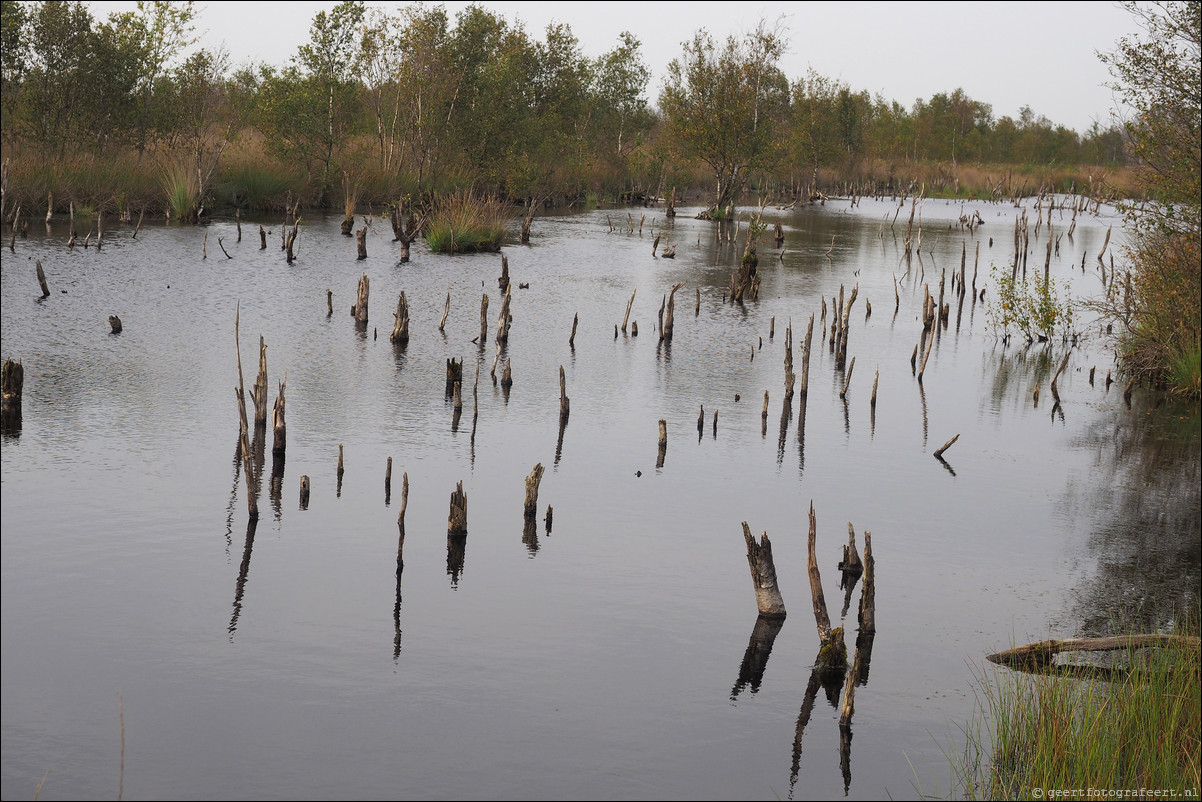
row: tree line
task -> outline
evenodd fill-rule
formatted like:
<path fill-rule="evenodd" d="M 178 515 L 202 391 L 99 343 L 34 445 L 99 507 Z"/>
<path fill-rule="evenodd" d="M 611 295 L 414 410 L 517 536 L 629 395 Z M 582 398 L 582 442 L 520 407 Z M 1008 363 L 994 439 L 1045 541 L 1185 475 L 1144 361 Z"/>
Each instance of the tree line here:
<path fill-rule="evenodd" d="M 39 188 L 54 195 L 48 170 L 79 161 L 125 165 L 139 175 L 153 175 L 161 190 L 184 192 L 195 216 L 209 203 L 268 208 L 287 197 L 320 207 L 352 199 L 384 201 L 465 188 L 514 200 L 660 196 L 672 187 L 705 187 L 710 205 L 719 210 L 750 185 L 792 193 L 833 181 L 909 182 L 916 165 L 938 165 L 947 177 L 982 165 L 1122 167 L 1128 163 L 1126 134 L 1118 127 L 1072 131 L 1024 107 L 1018 118 L 994 116 L 991 106 L 957 89 L 905 106 L 819 74 L 785 76 L 778 64 L 788 44 L 786 34 L 763 23 L 752 33 L 719 39 L 702 30 L 682 46 L 654 103 L 648 98 L 650 74 L 638 37 L 628 31 L 602 56 L 588 58 L 568 24 L 552 24 L 539 36 L 481 6 L 472 5 L 451 18 L 444 7 L 414 3 L 387 10 L 347 0 L 311 20 L 309 38 L 284 65 L 234 65 L 223 49 L 195 49 L 193 2 L 139 2 L 137 10 L 98 20 L 76 0 L 3 1 L 1 136 L 6 156 L 40 176 Z"/>

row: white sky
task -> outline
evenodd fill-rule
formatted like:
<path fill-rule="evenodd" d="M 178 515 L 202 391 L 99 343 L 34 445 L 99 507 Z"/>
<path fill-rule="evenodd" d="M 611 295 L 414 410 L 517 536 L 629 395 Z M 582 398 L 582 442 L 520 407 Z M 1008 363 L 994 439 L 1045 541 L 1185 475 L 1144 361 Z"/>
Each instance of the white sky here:
<path fill-rule="evenodd" d="M 533 38 L 541 39 L 549 22 L 568 23 L 587 57 L 596 57 L 616 46 L 620 32 L 628 30 L 640 39 L 644 59 L 653 71 L 647 95 L 654 105 L 668 64 L 701 27 L 720 41 L 755 28 L 761 17 L 770 24 L 782 19 L 791 45 L 780 66 L 790 81 L 803 76 L 808 68 L 847 84 L 854 92 L 865 90 L 911 109 L 915 100 L 961 88 L 975 101 L 991 104 L 995 118 L 1016 117 L 1024 104 L 1053 122 L 1083 133 L 1095 121 L 1108 126 L 1116 102 L 1105 85 L 1111 77 L 1096 53 L 1113 51 L 1120 36 L 1141 33 L 1131 15 L 1114 2 L 736 2 L 583 2 L 483 2 L 478 3 L 512 22 L 522 21 Z M 308 38 L 309 24 L 317 11 L 332 8 L 336 2 L 223 2 L 200 0 L 197 28 L 201 46 L 213 48 L 224 42 L 236 66 L 252 61 L 282 66 Z M 89 2 L 95 16 L 103 20 L 112 10 L 132 10 L 135 2 Z M 445 2 L 452 20 L 467 2 Z M 404 4 L 367 2 L 393 10 Z"/>

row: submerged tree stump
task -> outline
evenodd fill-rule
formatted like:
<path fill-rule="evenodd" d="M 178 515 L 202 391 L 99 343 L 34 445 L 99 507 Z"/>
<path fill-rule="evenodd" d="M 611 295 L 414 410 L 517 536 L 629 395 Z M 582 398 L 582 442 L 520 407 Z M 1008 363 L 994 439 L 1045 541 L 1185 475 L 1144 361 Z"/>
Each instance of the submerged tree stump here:
<path fill-rule="evenodd" d="M 525 518 L 532 518 L 536 516 L 538 503 L 537 499 L 540 481 L 544 473 L 544 467 L 541 463 L 537 463 L 525 480 L 525 491 L 524 514 Z"/>
<path fill-rule="evenodd" d="M 675 283 L 670 291 L 666 304 L 666 310 L 660 336 L 661 341 L 670 343 L 673 335 L 674 321 L 674 297 L 677 291 L 684 286 L 684 281 Z"/>
<path fill-rule="evenodd" d="M 407 346 L 409 339 L 409 323 L 410 321 L 407 302 L 404 290 L 399 295 L 397 310 L 394 314 L 394 328 L 390 336 L 390 340 L 394 343 L 402 347 Z"/>
<path fill-rule="evenodd" d="M 448 524 L 448 535 L 467 535 L 467 498 L 463 488 L 463 483 L 459 480 L 456 490 L 451 494 Z"/>
<path fill-rule="evenodd" d="M 47 281 L 41 261 L 37 259 L 36 264 L 36 274 L 42 293 L 42 298 L 49 297 L 50 293 L 47 285 Z"/>
<path fill-rule="evenodd" d="M 507 257 L 503 254 L 501 254 L 502 266 L 502 271 L 500 276 L 498 279 L 499 291 L 504 294 L 508 289 L 510 284 L 509 269 Z"/>
<path fill-rule="evenodd" d="M 369 299 L 370 281 L 366 273 L 363 273 L 358 284 L 356 302 L 352 307 L 351 312 L 358 323 L 365 325 L 368 320 L 368 305 Z"/>
<path fill-rule="evenodd" d="M 771 544 L 765 530 L 758 544 L 755 540 L 746 521 L 742 525 L 747 551 L 747 557 L 752 578 L 759 614 L 767 618 L 783 619 L 787 614 L 779 589 L 772 554 Z"/>
<path fill-rule="evenodd" d="M 871 544 L 871 532 L 866 530 L 864 537 L 864 580 L 858 617 L 860 636 L 875 634 L 875 564 Z"/>
<path fill-rule="evenodd" d="M 5 408 L 15 408 L 20 406 L 22 402 L 23 384 L 23 366 L 22 362 L 9 359 L 3 363 L 0 382 L 0 398 Z"/>
<path fill-rule="evenodd" d="M 449 396 L 452 394 L 455 384 L 462 382 L 462 359 L 451 358 L 446 360 L 446 375 L 445 394 Z"/>
<path fill-rule="evenodd" d="M 637 292 L 637 287 L 632 293 L 626 309 L 621 328 L 622 333 L 627 333 L 627 329 L 631 308 Z"/>
<path fill-rule="evenodd" d="M 505 291 L 498 322 L 496 338 L 498 343 L 507 343 L 509 332 L 511 318 L 510 311 L 510 305 L 512 294 L 510 286 Z"/>
<path fill-rule="evenodd" d="M 357 247 L 357 260 L 364 260 L 367 258 L 366 239 L 367 230 L 365 227 L 359 229 L 355 232 Z"/>
<path fill-rule="evenodd" d="M 284 380 L 280 381 L 277 398 L 274 405 L 273 414 L 273 443 L 272 452 L 273 456 L 282 458 L 285 454 L 286 448 L 285 394 L 286 380 L 286 375 Z"/>
<path fill-rule="evenodd" d="M 818 665 L 821 670 L 825 671 L 845 669 L 847 661 L 847 653 L 844 637 L 843 628 L 832 629 L 824 597 L 816 553 L 816 520 L 812 501 L 809 512 L 808 551 L 807 562 L 813 609 L 820 642 Z"/>
<path fill-rule="evenodd" d="M 267 379 L 266 348 L 264 339 L 261 334 L 260 339 L 259 368 L 255 384 L 250 391 L 255 410 L 254 419 L 256 428 L 266 425 L 267 413 L 268 378 Z"/>
<path fill-rule="evenodd" d="M 311 483 L 308 475 L 301 476 L 300 486 L 299 509 L 306 510 L 309 504 Z"/>
<path fill-rule="evenodd" d="M 110 315 L 108 320 L 110 324 L 112 333 L 115 334 L 121 333 L 123 329 L 122 321 L 117 315 Z"/>
<path fill-rule="evenodd" d="M 566 381 L 564 367 L 561 365 L 559 371 L 560 397 L 560 418 L 561 422 L 565 422 L 569 416 L 570 410 L 570 400 L 566 393 Z"/>

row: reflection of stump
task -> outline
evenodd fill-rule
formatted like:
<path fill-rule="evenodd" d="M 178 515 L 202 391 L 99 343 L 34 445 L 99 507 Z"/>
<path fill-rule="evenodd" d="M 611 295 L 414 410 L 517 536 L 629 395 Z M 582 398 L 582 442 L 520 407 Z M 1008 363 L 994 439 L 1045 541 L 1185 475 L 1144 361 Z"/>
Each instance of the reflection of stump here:
<path fill-rule="evenodd" d="M 770 541 L 766 533 L 762 534 L 760 542 L 756 543 L 747 523 L 743 521 L 743 531 L 747 548 L 747 555 L 760 615 L 772 618 L 784 618 L 786 613 L 782 598 L 778 588 Z"/>
<path fill-rule="evenodd" d="M 752 694 L 758 692 L 775 639 L 783 625 L 783 619 L 758 616 L 739 670 L 738 678 L 731 692 L 731 700 L 735 700 L 739 693 L 749 686 Z"/>
<path fill-rule="evenodd" d="M 465 535 L 467 531 L 467 499 L 460 480 L 455 491 L 451 494 L 448 524 L 448 535 Z"/>
<path fill-rule="evenodd" d="M 4 362 L 1 375 L 2 395 L 0 402 L 0 412 L 3 434 L 7 436 L 19 436 L 22 424 L 23 366 L 21 362 L 9 359 Z"/>
<path fill-rule="evenodd" d="M 465 535 L 454 535 L 448 534 L 447 541 L 447 572 L 450 577 L 453 586 L 457 586 L 460 577 L 464 569 L 466 537 Z"/>

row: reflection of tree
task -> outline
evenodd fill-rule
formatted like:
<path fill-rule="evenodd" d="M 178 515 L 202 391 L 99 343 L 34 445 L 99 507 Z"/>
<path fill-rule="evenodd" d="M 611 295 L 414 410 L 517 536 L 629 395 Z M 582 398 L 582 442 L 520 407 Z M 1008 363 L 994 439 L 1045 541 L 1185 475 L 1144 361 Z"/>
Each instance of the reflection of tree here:
<path fill-rule="evenodd" d="M 1026 394 L 1026 389 L 1021 386 L 1021 380 L 1026 377 L 1033 392 L 1035 385 L 1048 386 L 1055 366 L 1051 353 L 1051 344 L 1032 344 L 1013 349 L 1003 348 L 998 355 L 985 354 L 985 365 L 992 375 L 992 380 L 989 385 L 989 396 L 995 405 L 999 405 L 1013 393 Z M 996 369 L 988 364 L 996 359 Z M 1015 384 L 1019 385 L 1012 389 Z"/>
<path fill-rule="evenodd" d="M 1095 460 L 1086 482 L 1069 485 L 1068 492 L 1080 506 L 1091 511 L 1093 523 L 1087 546 L 1098 559 L 1098 573 L 1076 589 L 1077 618 L 1083 622 L 1084 635 L 1105 635 L 1117 628 L 1153 632 L 1197 610 L 1202 548 L 1198 535 L 1202 522 L 1199 420 L 1197 409 L 1142 407 L 1137 398 L 1132 412 L 1118 415 L 1113 429 L 1093 426 L 1072 445 L 1095 452 Z"/>

